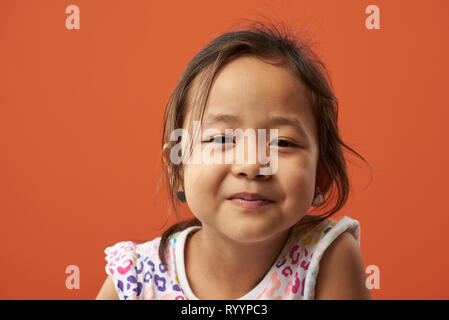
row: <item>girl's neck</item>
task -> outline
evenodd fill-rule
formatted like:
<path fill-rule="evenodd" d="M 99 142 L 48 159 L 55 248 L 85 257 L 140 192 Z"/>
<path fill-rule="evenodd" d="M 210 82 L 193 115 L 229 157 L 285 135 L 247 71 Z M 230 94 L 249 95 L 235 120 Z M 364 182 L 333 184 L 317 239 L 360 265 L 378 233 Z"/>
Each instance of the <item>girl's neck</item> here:
<path fill-rule="evenodd" d="M 192 292 L 200 299 L 238 299 L 249 292 L 263 279 L 275 262 L 288 238 L 290 229 L 285 231 L 275 238 L 257 244 L 245 244 L 229 240 L 204 227 L 187 238 L 185 246 L 185 265 L 186 273 Z"/>

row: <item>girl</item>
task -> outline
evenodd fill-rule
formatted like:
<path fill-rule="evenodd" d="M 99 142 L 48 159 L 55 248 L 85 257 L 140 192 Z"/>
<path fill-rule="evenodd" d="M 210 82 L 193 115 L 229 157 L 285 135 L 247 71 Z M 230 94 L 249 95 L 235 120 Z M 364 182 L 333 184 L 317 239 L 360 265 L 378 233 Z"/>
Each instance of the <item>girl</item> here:
<path fill-rule="evenodd" d="M 165 231 L 161 237 L 139 244 L 129 241 L 120 242 L 105 249 L 107 278 L 96 299 L 371 299 L 365 284 L 365 271 L 359 248 L 360 232 L 358 221 L 345 216 L 338 221 L 328 218 L 343 207 L 348 198 L 349 184 L 342 147 L 366 160 L 340 140 L 337 124 L 337 101 L 324 74 L 326 68 L 309 47 L 301 43 L 290 33 L 282 33 L 274 26 L 256 22 L 247 29 L 223 34 L 212 41 L 193 58 L 182 75 L 167 105 L 162 145 L 163 168 L 169 179 L 171 204 L 177 214 L 177 200 L 186 203 L 196 219 L 178 223 Z M 242 140 L 226 134 L 228 129 L 278 129 L 276 138 L 267 135 L 268 151 L 276 155 L 277 168 L 272 173 L 260 170 L 268 164 L 233 161 L 229 163 L 175 163 L 177 140 L 172 138 L 175 129 L 184 128 L 190 135 L 181 136 L 183 160 L 192 155 L 192 129 L 194 120 L 201 122 L 201 145 L 195 144 L 195 152 L 211 152 L 219 158 L 234 151 Z M 333 195 L 336 199 L 334 206 L 322 215 L 307 215 L 310 206 L 322 208 L 329 203 Z M 245 156 L 252 155 L 245 147 Z"/>

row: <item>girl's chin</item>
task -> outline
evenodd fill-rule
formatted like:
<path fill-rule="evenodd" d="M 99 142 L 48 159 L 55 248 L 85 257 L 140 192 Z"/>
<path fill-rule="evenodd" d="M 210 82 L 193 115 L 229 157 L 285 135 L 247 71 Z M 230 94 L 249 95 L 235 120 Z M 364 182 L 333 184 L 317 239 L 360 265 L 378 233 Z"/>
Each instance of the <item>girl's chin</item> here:
<path fill-rule="evenodd" d="M 219 232 L 227 238 L 236 242 L 247 245 L 251 245 L 258 244 L 269 241 L 280 236 L 276 232 L 281 226 L 276 227 L 275 222 L 271 221 L 256 221 L 258 222 L 248 220 L 240 221 L 235 221 L 236 220 L 230 221 L 224 222 L 218 228 Z"/>

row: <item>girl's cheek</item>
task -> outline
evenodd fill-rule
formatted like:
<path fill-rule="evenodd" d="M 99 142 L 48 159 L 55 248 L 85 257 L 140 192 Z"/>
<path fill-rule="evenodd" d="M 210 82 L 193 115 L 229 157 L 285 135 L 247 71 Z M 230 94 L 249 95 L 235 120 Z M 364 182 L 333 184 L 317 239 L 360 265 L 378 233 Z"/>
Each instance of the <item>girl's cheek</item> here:
<path fill-rule="evenodd" d="M 290 163 L 280 163 L 276 176 L 276 178 L 285 190 L 301 190 L 310 186 L 308 185 L 314 184 L 314 176 L 309 168 L 302 167 L 297 163 L 292 164 Z"/>
<path fill-rule="evenodd" d="M 191 186 L 197 190 L 201 190 L 209 188 L 213 184 L 216 179 L 217 173 L 218 173 L 216 168 L 215 170 L 213 165 L 189 165 L 184 174 L 184 182 L 186 187 Z"/>

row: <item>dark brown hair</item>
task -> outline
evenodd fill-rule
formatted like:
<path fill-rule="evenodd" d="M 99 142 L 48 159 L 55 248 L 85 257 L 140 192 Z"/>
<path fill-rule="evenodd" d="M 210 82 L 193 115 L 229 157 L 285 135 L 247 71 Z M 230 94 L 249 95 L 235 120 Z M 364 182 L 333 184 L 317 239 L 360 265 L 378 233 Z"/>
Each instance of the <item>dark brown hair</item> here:
<path fill-rule="evenodd" d="M 346 163 L 343 153 L 343 148 L 351 152 L 364 161 L 371 168 L 366 160 L 359 154 L 344 143 L 340 138 L 337 124 L 338 116 L 338 102 L 331 88 L 329 75 L 325 66 L 307 43 L 298 39 L 297 35 L 289 31 L 287 27 L 283 26 L 283 31 L 271 23 L 267 24 L 259 21 L 253 21 L 248 27 L 220 35 L 207 44 L 189 63 L 180 78 L 168 101 L 164 114 L 164 124 L 162 140 L 162 149 L 166 145 L 170 148 L 179 142 L 170 141 L 170 135 L 173 130 L 183 128 L 188 109 L 192 120 L 203 119 L 208 97 L 214 80 L 218 72 L 232 59 L 245 55 L 251 55 L 272 64 L 289 68 L 302 81 L 306 89 L 318 130 L 319 152 L 318 166 L 324 173 L 326 177 L 326 185 L 323 191 L 326 195 L 325 202 L 319 208 L 327 207 L 333 198 L 334 205 L 322 215 L 316 216 L 305 224 L 316 224 L 331 216 L 341 209 L 347 201 L 350 187 Z M 173 209 L 179 220 L 177 193 L 180 189 L 184 190 L 181 176 L 182 164 L 176 165 L 169 161 L 162 161 L 163 172 L 159 183 L 159 187 L 164 177 L 169 179 L 168 190 L 170 205 L 169 215 Z M 167 267 L 165 252 L 170 236 L 191 226 L 201 226 L 201 222 L 195 218 L 190 220 L 180 222 L 170 227 L 162 234 L 159 250 L 159 256 L 163 265 Z M 202 82 L 200 88 L 196 93 L 200 95 L 199 103 L 193 103 L 192 85 L 197 76 Z"/>

